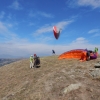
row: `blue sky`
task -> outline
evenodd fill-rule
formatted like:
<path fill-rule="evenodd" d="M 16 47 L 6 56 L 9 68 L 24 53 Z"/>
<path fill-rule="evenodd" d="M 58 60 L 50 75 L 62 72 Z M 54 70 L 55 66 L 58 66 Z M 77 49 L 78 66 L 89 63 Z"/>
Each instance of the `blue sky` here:
<path fill-rule="evenodd" d="M 29 57 L 29 56 L 34 54 L 35 53 L 39 56 L 47 56 L 52 55 L 52 49 L 54 49 L 58 55 L 69 50 L 74 49 L 85 49 L 85 48 L 89 49 L 94 50 L 95 47 L 98 47 L 100 51 L 100 0 L 0 0 L 3 3 L 0 3 L 0 57 Z M 56 40 L 53 34 L 53 26 L 56 26 L 62 29 L 60 36 L 58 40 Z"/>

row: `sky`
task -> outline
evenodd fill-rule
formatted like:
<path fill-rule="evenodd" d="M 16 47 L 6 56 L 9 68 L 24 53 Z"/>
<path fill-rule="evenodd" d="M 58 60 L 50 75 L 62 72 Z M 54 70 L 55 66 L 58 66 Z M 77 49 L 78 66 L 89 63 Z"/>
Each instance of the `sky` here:
<path fill-rule="evenodd" d="M 0 51 L 0 58 L 5 57 L 11 58 L 15 57 L 30 57 L 30 55 L 32 55 L 36 54 L 39 56 L 48 56 L 52 55 L 52 50 L 54 49 L 57 55 L 59 55 L 67 51 L 74 49 L 86 49 L 93 50 L 96 46 L 100 51 L 100 0 L 0 0 Z M 62 30 L 58 39 L 55 38 L 53 32 L 53 26 L 55 26 Z"/>

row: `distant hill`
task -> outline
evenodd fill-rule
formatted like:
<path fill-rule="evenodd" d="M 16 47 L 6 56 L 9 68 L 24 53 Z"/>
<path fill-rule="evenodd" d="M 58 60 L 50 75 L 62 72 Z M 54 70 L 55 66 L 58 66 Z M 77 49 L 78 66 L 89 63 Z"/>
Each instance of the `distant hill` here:
<path fill-rule="evenodd" d="M 12 59 L 0 58 L 0 67 L 5 65 L 8 64 L 9 64 L 16 61 L 21 60 L 19 59 Z"/>
<path fill-rule="evenodd" d="M 0 67 L 0 100 L 100 100 L 100 68 L 94 68 L 94 66 L 96 63 L 100 61 L 100 55 L 97 59 L 83 62 L 81 62 L 78 60 L 72 59 L 68 59 L 58 60 L 58 56 L 51 56 L 47 57 L 42 57 L 40 58 L 41 62 L 41 66 L 37 68 L 33 69 L 28 66 L 30 66 L 29 59 L 23 59 Z"/>

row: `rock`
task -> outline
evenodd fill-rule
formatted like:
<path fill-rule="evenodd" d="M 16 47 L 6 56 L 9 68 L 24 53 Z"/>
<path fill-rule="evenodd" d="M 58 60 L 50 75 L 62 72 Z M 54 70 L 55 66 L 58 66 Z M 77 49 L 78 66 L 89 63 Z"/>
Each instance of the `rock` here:
<path fill-rule="evenodd" d="M 76 83 L 78 84 L 72 84 L 65 88 L 63 92 L 64 92 L 64 94 L 71 92 L 70 91 L 78 89 L 81 85 L 81 83 Z"/>
<path fill-rule="evenodd" d="M 100 76 L 100 69 L 96 68 L 98 69 L 95 69 L 89 73 L 92 75 L 92 77 L 97 78 L 99 78 Z"/>
<path fill-rule="evenodd" d="M 94 67 L 96 68 L 100 68 L 100 62 L 99 62 L 95 64 Z"/>

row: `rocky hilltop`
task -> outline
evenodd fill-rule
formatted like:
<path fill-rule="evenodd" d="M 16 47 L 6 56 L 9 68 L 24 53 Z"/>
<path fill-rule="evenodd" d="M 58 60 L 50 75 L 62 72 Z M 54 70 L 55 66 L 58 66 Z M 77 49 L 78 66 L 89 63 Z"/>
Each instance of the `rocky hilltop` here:
<path fill-rule="evenodd" d="M 100 60 L 100 55 L 97 59 L 83 62 L 78 61 L 80 60 L 71 59 L 67 60 L 68 59 L 58 60 L 57 56 L 50 56 L 48 57 L 44 57 L 40 58 L 41 62 L 41 63 L 40 67 L 33 69 L 29 67 L 29 59 L 25 59 L 14 62 L 4 66 L 0 67 L 0 100 L 100 100 L 100 68 L 96 68 L 94 67 L 96 63 L 98 63 Z"/>

